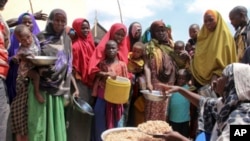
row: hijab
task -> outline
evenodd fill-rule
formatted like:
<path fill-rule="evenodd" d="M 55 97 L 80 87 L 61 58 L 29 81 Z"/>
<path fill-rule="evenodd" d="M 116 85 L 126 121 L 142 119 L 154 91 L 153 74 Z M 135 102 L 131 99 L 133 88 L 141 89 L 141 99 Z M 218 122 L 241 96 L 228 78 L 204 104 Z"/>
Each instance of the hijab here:
<path fill-rule="evenodd" d="M 217 24 L 216 25 L 216 29 L 212 32 L 209 31 L 203 23 L 203 25 L 198 35 L 197 40 L 195 52 L 193 61 L 191 63 L 191 70 L 194 77 L 201 85 L 205 85 L 209 83 L 213 75 L 221 76 L 222 71 L 227 65 L 237 61 L 236 51 L 236 47 L 233 36 L 232 36 L 230 31 L 227 25 L 222 18 L 222 17 L 219 12 L 211 10 L 209 10 L 205 13 L 213 13 L 210 15 L 213 15 L 216 19 Z"/>
<path fill-rule="evenodd" d="M 114 38 L 116 32 L 122 29 L 125 33 L 126 34 L 127 34 L 127 30 L 125 25 L 120 23 L 116 23 L 112 25 L 110 29 L 104 36 L 96 48 L 93 54 L 90 59 L 89 68 L 88 72 L 90 79 L 91 82 L 94 82 L 91 80 L 94 80 L 95 74 L 96 73 L 100 71 L 98 67 L 97 66 L 99 62 L 105 58 L 104 50 L 105 50 L 106 43 L 110 40 Z M 128 52 L 129 52 L 127 44 L 125 37 L 124 38 L 118 45 L 119 50 L 118 53 L 118 59 L 125 62 L 126 64 L 128 61 Z"/>
<path fill-rule="evenodd" d="M 131 51 L 134 44 L 142 39 L 140 38 L 142 37 L 136 38 L 135 37 L 137 31 L 142 29 L 141 24 L 138 22 L 134 22 L 132 23 L 131 23 L 129 27 L 127 39 L 129 41 L 127 41 L 130 52 Z"/>
<path fill-rule="evenodd" d="M 58 33 L 54 31 L 53 26 L 53 20 L 57 13 L 62 15 L 67 19 L 66 13 L 61 9 L 55 9 L 50 13 L 45 29 L 46 30 L 42 32 L 38 35 L 40 42 L 41 40 L 41 54 L 45 56 L 56 56 L 57 60 L 54 65 L 39 68 L 39 70 L 41 78 L 40 83 L 41 89 L 45 90 L 50 94 L 57 95 L 61 95 L 69 93 L 70 88 L 71 76 L 72 69 L 71 40 L 67 34 L 65 29 L 66 28 L 66 24 L 65 23 L 65 27 L 62 31 Z"/>
<path fill-rule="evenodd" d="M 80 74 L 82 82 L 85 84 L 89 83 L 88 82 L 88 77 L 87 71 L 88 73 L 89 62 L 90 58 L 93 53 L 95 49 L 95 47 L 91 31 L 90 30 L 86 38 L 82 33 L 81 29 L 83 22 L 87 22 L 90 28 L 90 24 L 89 23 L 86 19 L 80 18 L 74 20 L 72 26 L 76 32 L 76 33 L 78 37 L 73 43 L 72 47 L 73 49 L 73 67 L 78 74 Z"/>
<path fill-rule="evenodd" d="M 147 43 L 151 40 L 151 37 L 150 28 L 147 28 L 144 32 L 142 36 L 142 42 L 146 44 Z"/>
<path fill-rule="evenodd" d="M 221 98 L 216 99 L 212 98 L 203 98 L 200 103 L 201 111 L 199 119 L 200 122 L 198 126 L 203 128 L 206 132 L 211 133 L 214 126 L 215 126 L 214 132 L 213 132 L 212 136 L 216 136 L 220 138 L 224 138 L 223 136 L 219 136 L 224 132 L 229 132 L 229 128 L 230 124 L 234 124 L 243 125 L 250 124 L 250 120 L 245 120 L 250 118 L 249 111 L 250 113 L 250 104 L 249 106 L 250 100 L 250 67 L 248 64 L 238 63 L 233 63 L 226 66 L 222 73 L 223 76 L 227 78 L 227 81 Z"/>
<path fill-rule="evenodd" d="M 32 15 L 28 13 L 24 13 L 22 14 L 18 17 L 17 25 L 18 24 L 22 24 L 23 17 L 27 15 L 31 17 L 33 26 L 32 31 L 33 34 L 36 35 L 40 32 L 40 30 L 33 15 Z M 9 49 L 8 48 L 9 56 L 10 57 L 11 57 L 16 54 L 17 49 L 19 46 L 19 42 L 13 33 L 11 36 L 11 45 Z"/>

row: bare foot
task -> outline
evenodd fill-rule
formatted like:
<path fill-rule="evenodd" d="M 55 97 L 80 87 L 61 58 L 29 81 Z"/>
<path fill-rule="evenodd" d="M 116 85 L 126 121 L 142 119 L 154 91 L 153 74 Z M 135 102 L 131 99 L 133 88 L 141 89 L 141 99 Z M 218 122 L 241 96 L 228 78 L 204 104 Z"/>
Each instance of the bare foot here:
<path fill-rule="evenodd" d="M 36 100 L 40 103 L 44 103 L 45 101 L 45 100 L 41 94 L 39 93 L 35 93 Z"/>

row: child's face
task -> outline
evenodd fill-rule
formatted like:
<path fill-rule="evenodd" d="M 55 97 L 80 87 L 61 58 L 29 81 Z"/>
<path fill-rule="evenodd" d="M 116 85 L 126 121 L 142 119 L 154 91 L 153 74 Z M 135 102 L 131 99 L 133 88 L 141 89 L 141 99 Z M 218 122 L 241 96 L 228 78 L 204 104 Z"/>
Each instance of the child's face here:
<path fill-rule="evenodd" d="M 132 58 L 137 59 L 138 59 L 142 58 L 143 54 L 143 49 L 142 48 L 138 46 L 134 46 L 132 50 L 133 54 L 132 53 Z"/>
<path fill-rule="evenodd" d="M 24 31 L 23 33 L 18 35 L 17 38 L 23 47 L 30 47 L 32 45 L 33 41 L 32 33 L 28 31 Z"/>
<path fill-rule="evenodd" d="M 179 44 L 175 44 L 174 48 L 174 52 L 178 54 L 180 54 L 184 49 L 185 48 L 184 45 Z"/>
<path fill-rule="evenodd" d="M 182 86 L 186 84 L 188 80 L 187 81 L 187 76 L 184 74 L 178 74 L 177 80 L 177 84 L 178 86 Z"/>
<path fill-rule="evenodd" d="M 63 32 L 61 31 L 65 28 L 66 24 L 66 18 L 63 14 L 57 13 L 56 13 L 53 20 L 53 28 L 56 33 L 58 33 Z"/>
<path fill-rule="evenodd" d="M 194 28 L 190 28 L 189 31 L 189 35 L 192 39 L 196 39 L 199 31 L 198 29 L 193 27 Z"/>
<path fill-rule="evenodd" d="M 90 30 L 88 22 L 85 21 L 82 23 L 81 30 L 82 33 L 86 38 Z"/>
<path fill-rule="evenodd" d="M 111 58 L 109 59 L 114 58 L 117 56 L 118 48 L 117 44 L 114 42 L 110 42 L 112 43 L 108 43 L 106 46 L 105 50 L 106 58 Z"/>
<path fill-rule="evenodd" d="M 118 30 L 115 34 L 113 38 L 115 38 L 112 40 L 115 40 L 117 44 L 121 43 L 123 40 L 125 36 L 125 33 L 123 29 L 119 29 L 121 30 Z"/>
<path fill-rule="evenodd" d="M 189 43 L 187 43 L 185 49 L 187 52 L 193 51 L 194 50 L 194 46 L 193 46 Z"/>

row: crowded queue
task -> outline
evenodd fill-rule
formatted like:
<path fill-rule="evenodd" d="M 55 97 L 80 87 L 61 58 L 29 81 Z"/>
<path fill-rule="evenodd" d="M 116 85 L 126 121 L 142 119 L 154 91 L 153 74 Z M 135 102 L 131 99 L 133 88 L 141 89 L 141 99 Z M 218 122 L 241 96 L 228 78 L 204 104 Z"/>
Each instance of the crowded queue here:
<path fill-rule="evenodd" d="M 119 127 L 136 127 L 141 123 L 151 120 L 160 120 L 169 123 L 173 130 L 159 137 L 169 141 L 176 141 L 199 140 L 203 138 L 213 141 L 217 140 L 228 141 L 230 134 L 230 124 L 250 124 L 249 90 L 250 72 L 249 60 L 250 32 L 250 21 L 247 14 L 247 9 L 243 6 L 236 6 L 229 13 L 229 18 L 236 31 L 234 37 L 230 32 L 229 28 L 219 12 L 215 10 L 207 10 L 203 17 L 203 25 L 193 24 L 187 30 L 190 37 L 188 41 L 173 39 L 171 26 L 166 24 L 161 20 L 155 20 L 143 34 L 140 22 L 132 22 L 128 28 L 123 23 L 114 23 L 101 40 L 96 43 L 91 33 L 91 28 L 88 20 L 83 17 L 76 17 L 71 26 L 67 23 L 67 13 L 62 9 L 53 9 L 49 15 L 39 12 L 35 14 L 23 13 L 15 20 L 5 22 L 1 16 L 0 27 L 0 92 L 0 141 L 102 141 L 101 134 L 108 129 Z M 119 76 L 127 78 L 131 81 L 129 100 L 125 103 L 113 103 L 105 99 L 105 95 L 107 79 L 115 79 Z M 82 99 L 93 108 L 93 115 L 81 113 L 72 104 L 65 104 L 65 95 L 69 95 L 73 99 Z M 144 98 L 140 90 L 147 90 L 151 91 L 157 90 L 173 94 L 168 99 L 161 101 L 152 101 Z M 57 58 L 53 64 L 38 67 L 26 58 L 35 56 L 48 56 Z M 39 29 L 36 20 L 46 20 L 47 23 L 45 29 Z M 2 11 L 8 0 L 0 0 L 0 8 Z M 206 88 L 211 91 L 207 96 L 200 92 Z M 14 31 L 10 33 L 9 27 L 14 27 Z M 124 95 L 123 90 L 116 95 Z"/>

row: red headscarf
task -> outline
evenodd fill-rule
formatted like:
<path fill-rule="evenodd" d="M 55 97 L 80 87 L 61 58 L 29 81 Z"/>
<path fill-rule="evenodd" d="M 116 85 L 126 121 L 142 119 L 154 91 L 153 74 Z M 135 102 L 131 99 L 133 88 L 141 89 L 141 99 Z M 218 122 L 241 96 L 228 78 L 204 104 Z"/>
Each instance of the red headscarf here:
<path fill-rule="evenodd" d="M 104 49 L 105 51 L 105 46 L 108 40 L 110 40 L 114 39 L 114 36 L 116 32 L 122 29 L 125 33 L 126 35 L 127 33 L 127 29 L 125 25 L 120 23 L 115 23 L 117 24 L 113 24 L 110 29 L 104 36 L 96 48 L 92 56 L 91 57 L 89 67 L 89 73 L 90 81 L 93 82 L 96 72 L 98 72 L 100 71 L 98 67 L 97 66 L 99 62 L 105 58 Z M 123 61 L 127 63 L 128 61 L 128 52 L 129 52 L 126 40 L 125 41 L 125 36 L 124 38 L 118 45 L 119 50 L 118 52 L 118 56 L 119 60 Z"/>
<path fill-rule="evenodd" d="M 76 32 L 78 38 L 74 41 L 72 46 L 73 48 L 73 67 L 75 71 L 79 74 L 80 74 L 82 82 L 85 84 L 89 83 L 88 78 L 88 72 L 89 62 L 90 58 L 94 51 L 95 47 L 94 42 L 91 31 L 90 30 L 87 36 L 82 35 L 81 27 L 83 22 L 87 22 L 89 26 L 89 22 L 86 19 L 80 18 L 74 20 L 72 26 Z"/>

